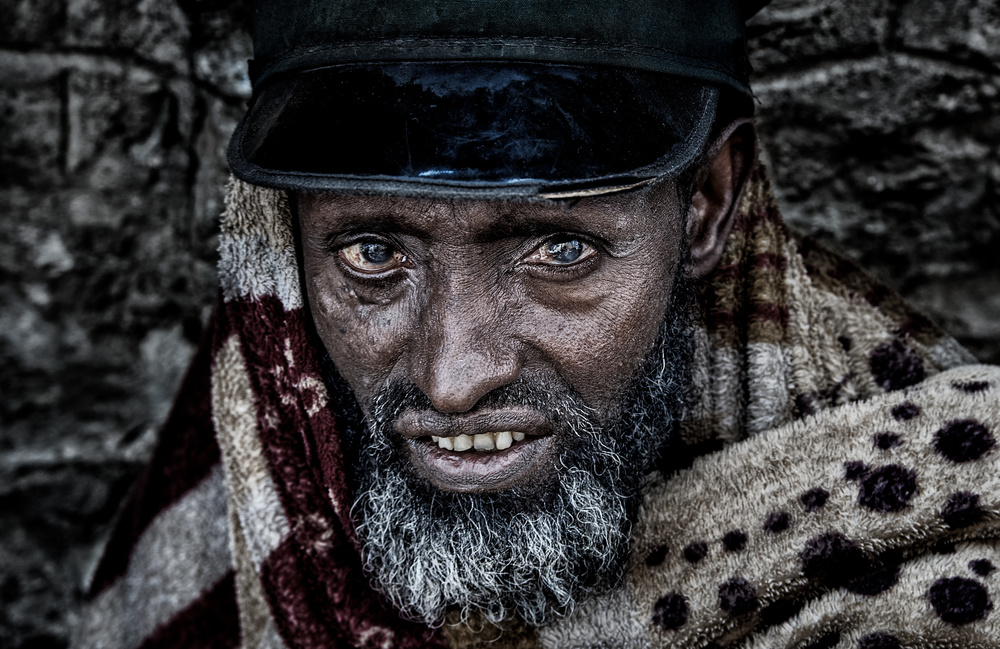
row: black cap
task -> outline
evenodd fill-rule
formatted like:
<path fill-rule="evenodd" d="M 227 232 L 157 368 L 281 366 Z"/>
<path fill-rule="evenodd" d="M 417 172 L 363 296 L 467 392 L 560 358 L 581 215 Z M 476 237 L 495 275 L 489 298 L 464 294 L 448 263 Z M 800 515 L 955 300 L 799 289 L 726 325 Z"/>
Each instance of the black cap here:
<path fill-rule="evenodd" d="M 768 0 L 578 0 L 258 0 L 254 13 L 253 99 L 229 146 L 229 163 L 235 175 L 249 182 L 279 188 L 371 194 L 483 198 L 542 198 L 600 193 L 635 186 L 684 168 L 703 148 L 710 132 L 721 87 L 750 97 L 744 22 Z"/>

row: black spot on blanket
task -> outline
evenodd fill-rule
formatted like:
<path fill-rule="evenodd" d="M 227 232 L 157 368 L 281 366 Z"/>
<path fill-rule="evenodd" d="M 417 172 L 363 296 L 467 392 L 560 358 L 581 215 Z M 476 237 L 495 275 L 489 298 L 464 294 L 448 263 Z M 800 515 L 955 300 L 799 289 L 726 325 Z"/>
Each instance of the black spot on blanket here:
<path fill-rule="evenodd" d="M 917 405 L 908 401 L 895 406 L 891 411 L 892 416 L 898 421 L 906 421 L 915 418 L 920 414 L 921 410 Z"/>
<path fill-rule="evenodd" d="M 895 391 L 923 381 L 926 375 L 923 362 L 919 356 L 899 339 L 881 344 L 873 350 L 869 358 L 869 365 L 873 376 L 877 384 L 887 391 Z"/>
<path fill-rule="evenodd" d="M 931 547 L 931 552 L 940 555 L 948 555 L 955 554 L 956 550 L 955 542 L 942 542 Z"/>
<path fill-rule="evenodd" d="M 900 436 L 897 434 L 889 432 L 883 432 L 874 436 L 874 446 L 879 449 L 885 451 L 900 446 L 902 442 Z"/>
<path fill-rule="evenodd" d="M 995 567 L 992 562 L 986 559 L 977 559 L 969 562 L 968 566 L 974 573 L 981 577 L 988 577 L 995 571 Z"/>
<path fill-rule="evenodd" d="M 858 642 L 858 649 L 901 649 L 902 646 L 898 638 L 890 634 L 881 632 L 874 632 L 860 638 Z"/>
<path fill-rule="evenodd" d="M 799 613 L 804 605 L 804 602 L 800 602 L 792 599 L 779 599 L 766 606 L 761 612 L 761 623 L 760 628 L 762 629 L 784 623 Z"/>
<path fill-rule="evenodd" d="M 738 616 L 755 611 L 759 605 L 755 587 L 746 579 L 739 577 L 734 577 L 719 586 L 718 594 L 720 608 L 732 616 Z"/>
<path fill-rule="evenodd" d="M 799 555 L 802 565 L 802 572 L 807 578 L 825 581 L 833 585 L 840 585 L 863 572 L 867 565 L 864 555 L 855 543 L 840 533 L 832 532 L 810 539 Z"/>
<path fill-rule="evenodd" d="M 681 593 L 670 593 L 658 599 L 654 605 L 653 620 L 654 624 L 665 630 L 673 630 L 679 628 L 684 625 L 687 621 L 689 613 L 689 606 L 685 597 Z"/>
<path fill-rule="evenodd" d="M 661 545 L 654 549 L 646 556 L 645 563 L 647 566 L 654 567 L 662 564 L 668 552 L 667 546 Z"/>
<path fill-rule="evenodd" d="M 860 482 L 858 500 L 859 504 L 868 509 L 881 512 L 897 512 L 905 509 L 916 490 L 916 472 L 895 464 L 884 466 L 869 472 Z"/>
<path fill-rule="evenodd" d="M 980 499 L 979 495 L 966 491 L 960 491 L 952 494 L 947 501 L 941 511 L 941 517 L 950 528 L 959 529 L 973 525 L 981 521 L 986 514 L 980 506 Z"/>
<path fill-rule="evenodd" d="M 856 594 L 868 596 L 874 596 L 887 591 L 893 587 L 898 583 L 900 572 L 899 567 L 894 565 L 873 572 L 855 580 L 847 586 L 847 590 Z"/>
<path fill-rule="evenodd" d="M 973 419 L 952 420 L 934 434 L 934 449 L 944 457 L 956 463 L 963 463 L 979 459 L 988 452 L 996 445 L 996 441 L 988 429 L 981 423 Z"/>
<path fill-rule="evenodd" d="M 693 564 L 697 564 L 707 555 L 708 547 L 706 543 L 702 542 L 693 542 L 684 548 L 682 553 L 686 561 Z"/>
<path fill-rule="evenodd" d="M 869 472 L 869 467 L 864 462 L 858 461 L 849 461 L 844 463 L 845 471 L 844 478 L 848 481 L 855 481 L 865 476 Z"/>
<path fill-rule="evenodd" d="M 784 511 L 777 511 L 768 515 L 764 522 L 763 526 L 764 530 L 770 533 L 775 534 L 782 532 L 788 529 L 791 521 L 791 517 L 789 513 Z"/>
<path fill-rule="evenodd" d="M 824 489 L 817 487 L 803 493 L 800 497 L 800 502 L 804 505 L 805 511 L 811 513 L 823 507 L 826 503 L 830 495 L 829 492 Z"/>
<path fill-rule="evenodd" d="M 730 552 L 739 552 L 745 549 L 748 538 L 745 532 L 738 530 L 734 530 L 725 534 L 722 540 L 726 550 Z"/>
<path fill-rule="evenodd" d="M 802 648 L 804 649 L 831 649 L 837 645 L 840 641 L 841 635 L 839 631 L 830 631 L 825 633 L 814 641 Z"/>
<path fill-rule="evenodd" d="M 992 385 L 986 381 L 969 381 L 967 382 L 953 382 L 952 387 L 957 390 L 971 394 L 988 390 Z"/>
<path fill-rule="evenodd" d="M 978 582 L 970 579 L 959 577 L 938 579 L 927 592 L 927 596 L 936 613 L 943 621 L 956 626 L 964 625 L 983 619 L 993 607 L 986 588 Z"/>

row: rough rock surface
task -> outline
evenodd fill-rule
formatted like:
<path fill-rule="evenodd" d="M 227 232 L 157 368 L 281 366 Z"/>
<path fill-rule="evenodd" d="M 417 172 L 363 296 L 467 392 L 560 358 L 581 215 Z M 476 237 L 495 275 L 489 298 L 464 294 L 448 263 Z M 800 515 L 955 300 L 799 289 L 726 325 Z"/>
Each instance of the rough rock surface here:
<path fill-rule="evenodd" d="M 11 0 L 0 3 L 0 361 L 0 620 L 0 646 L 15 649 L 65 647 L 82 589 L 117 506 L 146 459 L 213 301 L 216 233 L 226 172 L 223 150 L 249 90 L 244 61 L 250 56 L 246 2 L 238 0 Z M 776 0 L 751 25 L 760 121 L 767 157 L 790 223 L 859 261 L 945 325 L 984 360 L 1000 362 L 1000 187 L 1000 7 L 994 0 Z"/>

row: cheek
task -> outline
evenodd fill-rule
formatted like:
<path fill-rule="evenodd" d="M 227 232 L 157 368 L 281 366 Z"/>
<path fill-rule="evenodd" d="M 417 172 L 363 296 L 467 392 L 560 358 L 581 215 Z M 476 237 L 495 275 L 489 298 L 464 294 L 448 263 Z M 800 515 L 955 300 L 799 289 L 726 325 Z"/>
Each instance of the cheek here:
<path fill-rule="evenodd" d="M 669 302 L 669 294 L 672 283 L 672 265 L 642 264 L 623 264 L 604 273 L 584 289 L 556 291 L 533 291 L 534 307 L 524 329 L 533 332 L 532 346 L 543 351 L 563 378 L 593 407 L 602 408 L 612 403 L 633 378 L 654 343 Z"/>
<path fill-rule="evenodd" d="M 356 287 L 343 277 L 335 265 L 317 267 L 307 263 L 307 292 L 313 320 L 320 338 L 338 370 L 360 397 L 375 390 L 388 376 L 407 343 L 407 332 L 413 329 L 413 310 L 405 297 L 401 298 L 399 292 L 405 294 L 405 286 L 390 299 L 385 295 L 375 296 Z"/>

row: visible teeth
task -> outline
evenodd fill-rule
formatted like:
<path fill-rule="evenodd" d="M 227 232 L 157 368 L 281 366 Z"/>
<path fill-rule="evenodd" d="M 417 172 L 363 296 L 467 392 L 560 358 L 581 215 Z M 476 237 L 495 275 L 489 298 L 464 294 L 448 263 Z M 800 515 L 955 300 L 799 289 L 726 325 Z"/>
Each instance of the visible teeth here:
<path fill-rule="evenodd" d="M 494 440 L 492 434 L 485 433 L 483 434 L 476 434 L 473 439 L 473 445 L 476 450 L 494 450 Z"/>
<path fill-rule="evenodd" d="M 472 449 L 477 451 L 506 450 L 515 442 L 521 441 L 526 438 L 525 432 L 502 431 L 495 433 L 483 433 L 470 436 L 465 434 L 452 437 L 431 436 L 431 440 L 439 446 L 439 448 L 451 451 L 462 452 Z"/>

